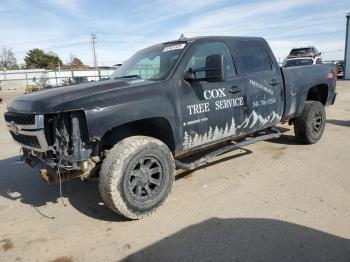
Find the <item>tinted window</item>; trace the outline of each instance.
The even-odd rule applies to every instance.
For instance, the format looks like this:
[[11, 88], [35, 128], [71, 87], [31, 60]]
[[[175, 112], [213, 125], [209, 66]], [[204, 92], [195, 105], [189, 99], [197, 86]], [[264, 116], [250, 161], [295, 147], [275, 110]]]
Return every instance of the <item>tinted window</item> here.
[[[189, 61], [186, 67], [186, 70], [189, 70], [189, 68], [195, 69], [204, 68], [206, 63], [207, 56], [214, 54], [220, 54], [224, 55], [224, 64], [226, 72], [226, 76], [229, 77], [236, 75], [234, 65], [231, 54], [226, 44], [219, 42], [208, 42], [210, 43], [205, 43], [197, 47]], [[201, 72], [197, 72], [196, 75], [197, 78], [205, 78], [205, 72], [203, 71]]]
[[311, 48], [298, 48], [296, 49], [292, 49], [290, 53], [290, 55], [295, 56], [301, 56], [305, 55], [303, 56], [310, 55], [312, 53], [314, 53], [314, 50]]
[[311, 59], [294, 59], [290, 60], [286, 60], [284, 66], [285, 67], [302, 66], [307, 65], [311, 65], [313, 64], [313, 60]]
[[266, 49], [260, 42], [254, 41], [239, 41], [236, 43], [237, 51], [237, 56], [239, 60], [241, 67], [244, 73], [252, 73], [265, 71], [272, 70], [272, 66], [270, 60], [269, 54], [267, 53]]

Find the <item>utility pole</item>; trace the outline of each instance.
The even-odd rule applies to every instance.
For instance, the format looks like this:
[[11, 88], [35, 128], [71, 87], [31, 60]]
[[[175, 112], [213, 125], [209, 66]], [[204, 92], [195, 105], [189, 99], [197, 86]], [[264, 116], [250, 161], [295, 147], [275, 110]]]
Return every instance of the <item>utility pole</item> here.
[[93, 62], [95, 70], [99, 71], [98, 72], [98, 75], [99, 79], [101, 78], [100, 74], [100, 70], [98, 69], [98, 65], [96, 52], [95, 48], [96, 40], [97, 39], [96, 34], [92, 33], [91, 36], [91, 44], [92, 52]]
[[343, 78], [347, 80], [350, 80], [350, 14], [349, 12], [346, 16], [347, 21], [346, 30], [345, 46], [344, 63], [344, 67]]

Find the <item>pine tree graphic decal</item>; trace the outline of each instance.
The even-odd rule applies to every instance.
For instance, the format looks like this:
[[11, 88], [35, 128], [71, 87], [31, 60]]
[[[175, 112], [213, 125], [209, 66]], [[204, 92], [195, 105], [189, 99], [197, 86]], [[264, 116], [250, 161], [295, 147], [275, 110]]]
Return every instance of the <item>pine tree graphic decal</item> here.
[[207, 143], [208, 141], [208, 136], [206, 131], [203, 136], [202, 141], [203, 143]]
[[229, 130], [228, 125], [226, 122], [225, 128], [223, 132], [224, 137], [225, 136], [229, 134]]
[[236, 134], [236, 130], [235, 121], [233, 117], [232, 120], [231, 125], [229, 129], [229, 134], [231, 135], [235, 135]]
[[211, 141], [213, 137], [213, 134], [212, 127], [210, 126], [208, 134], [208, 141]]
[[201, 145], [221, 139], [227, 137], [236, 135], [237, 133], [241, 134], [242, 132], [246, 132], [245, 128], [249, 128], [251, 130], [258, 128], [262, 128], [267, 127], [272, 124], [272, 125], [278, 123], [282, 117], [273, 111], [268, 116], [264, 117], [254, 111], [248, 116], [247, 116], [241, 124], [236, 126], [235, 120], [236, 119], [232, 118], [230, 127], [228, 127], [228, 123], [226, 123], [224, 128], [222, 127], [215, 126], [213, 131], [213, 126], [210, 126], [208, 132], [205, 132], [203, 135], [196, 133], [192, 135], [185, 130], [183, 140], [183, 149], [185, 150]]
[[189, 149], [190, 144], [189, 143], [190, 137], [187, 132], [186, 130], [184, 133], [184, 136], [183, 147], [187, 149], [188, 147]]
[[220, 132], [217, 126], [215, 126], [213, 137], [214, 140], [216, 140], [220, 138]]

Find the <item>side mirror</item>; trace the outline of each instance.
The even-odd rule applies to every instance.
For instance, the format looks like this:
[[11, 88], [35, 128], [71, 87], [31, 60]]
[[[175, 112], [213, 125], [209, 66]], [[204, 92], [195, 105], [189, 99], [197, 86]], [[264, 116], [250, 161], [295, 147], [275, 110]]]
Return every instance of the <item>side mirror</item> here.
[[208, 82], [221, 82], [225, 80], [226, 72], [225, 73], [224, 60], [224, 55], [220, 54], [213, 54], [206, 57], [206, 67], [205, 65], [206, 78]]
[[196, 79], [195, 72], [190, 69], [190, 70], [185, 72], [183, 76], [184, 80], [188, 81], [192, 81]]

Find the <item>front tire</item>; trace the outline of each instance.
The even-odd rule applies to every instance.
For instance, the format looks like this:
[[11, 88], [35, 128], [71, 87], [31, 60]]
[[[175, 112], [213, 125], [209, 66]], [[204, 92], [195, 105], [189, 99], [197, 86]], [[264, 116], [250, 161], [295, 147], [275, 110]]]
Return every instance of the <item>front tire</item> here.
[[167, 146], [162, 142], [154, 138], [143, 136], [133, 136], [124, 139], [117, 143], [110, 151], [104, 160], [100, 171], [99, 186], [100, 193], [106, 205], [115, 212], [130, 219], [140, 219], [153, 213], [161, 206], [170, 192], [174, 181], [175, 167], [172, 154]]
[[326, 118], [326, 113], [323, 104], [317, 101], [306, 101], [303, 111], [301, 115], [295, 119], [294, 126], [294, 130], [296, 138], [301, 142], [305, 144], [313, 144], [317, 142], [322, 136], [325, 128]]

